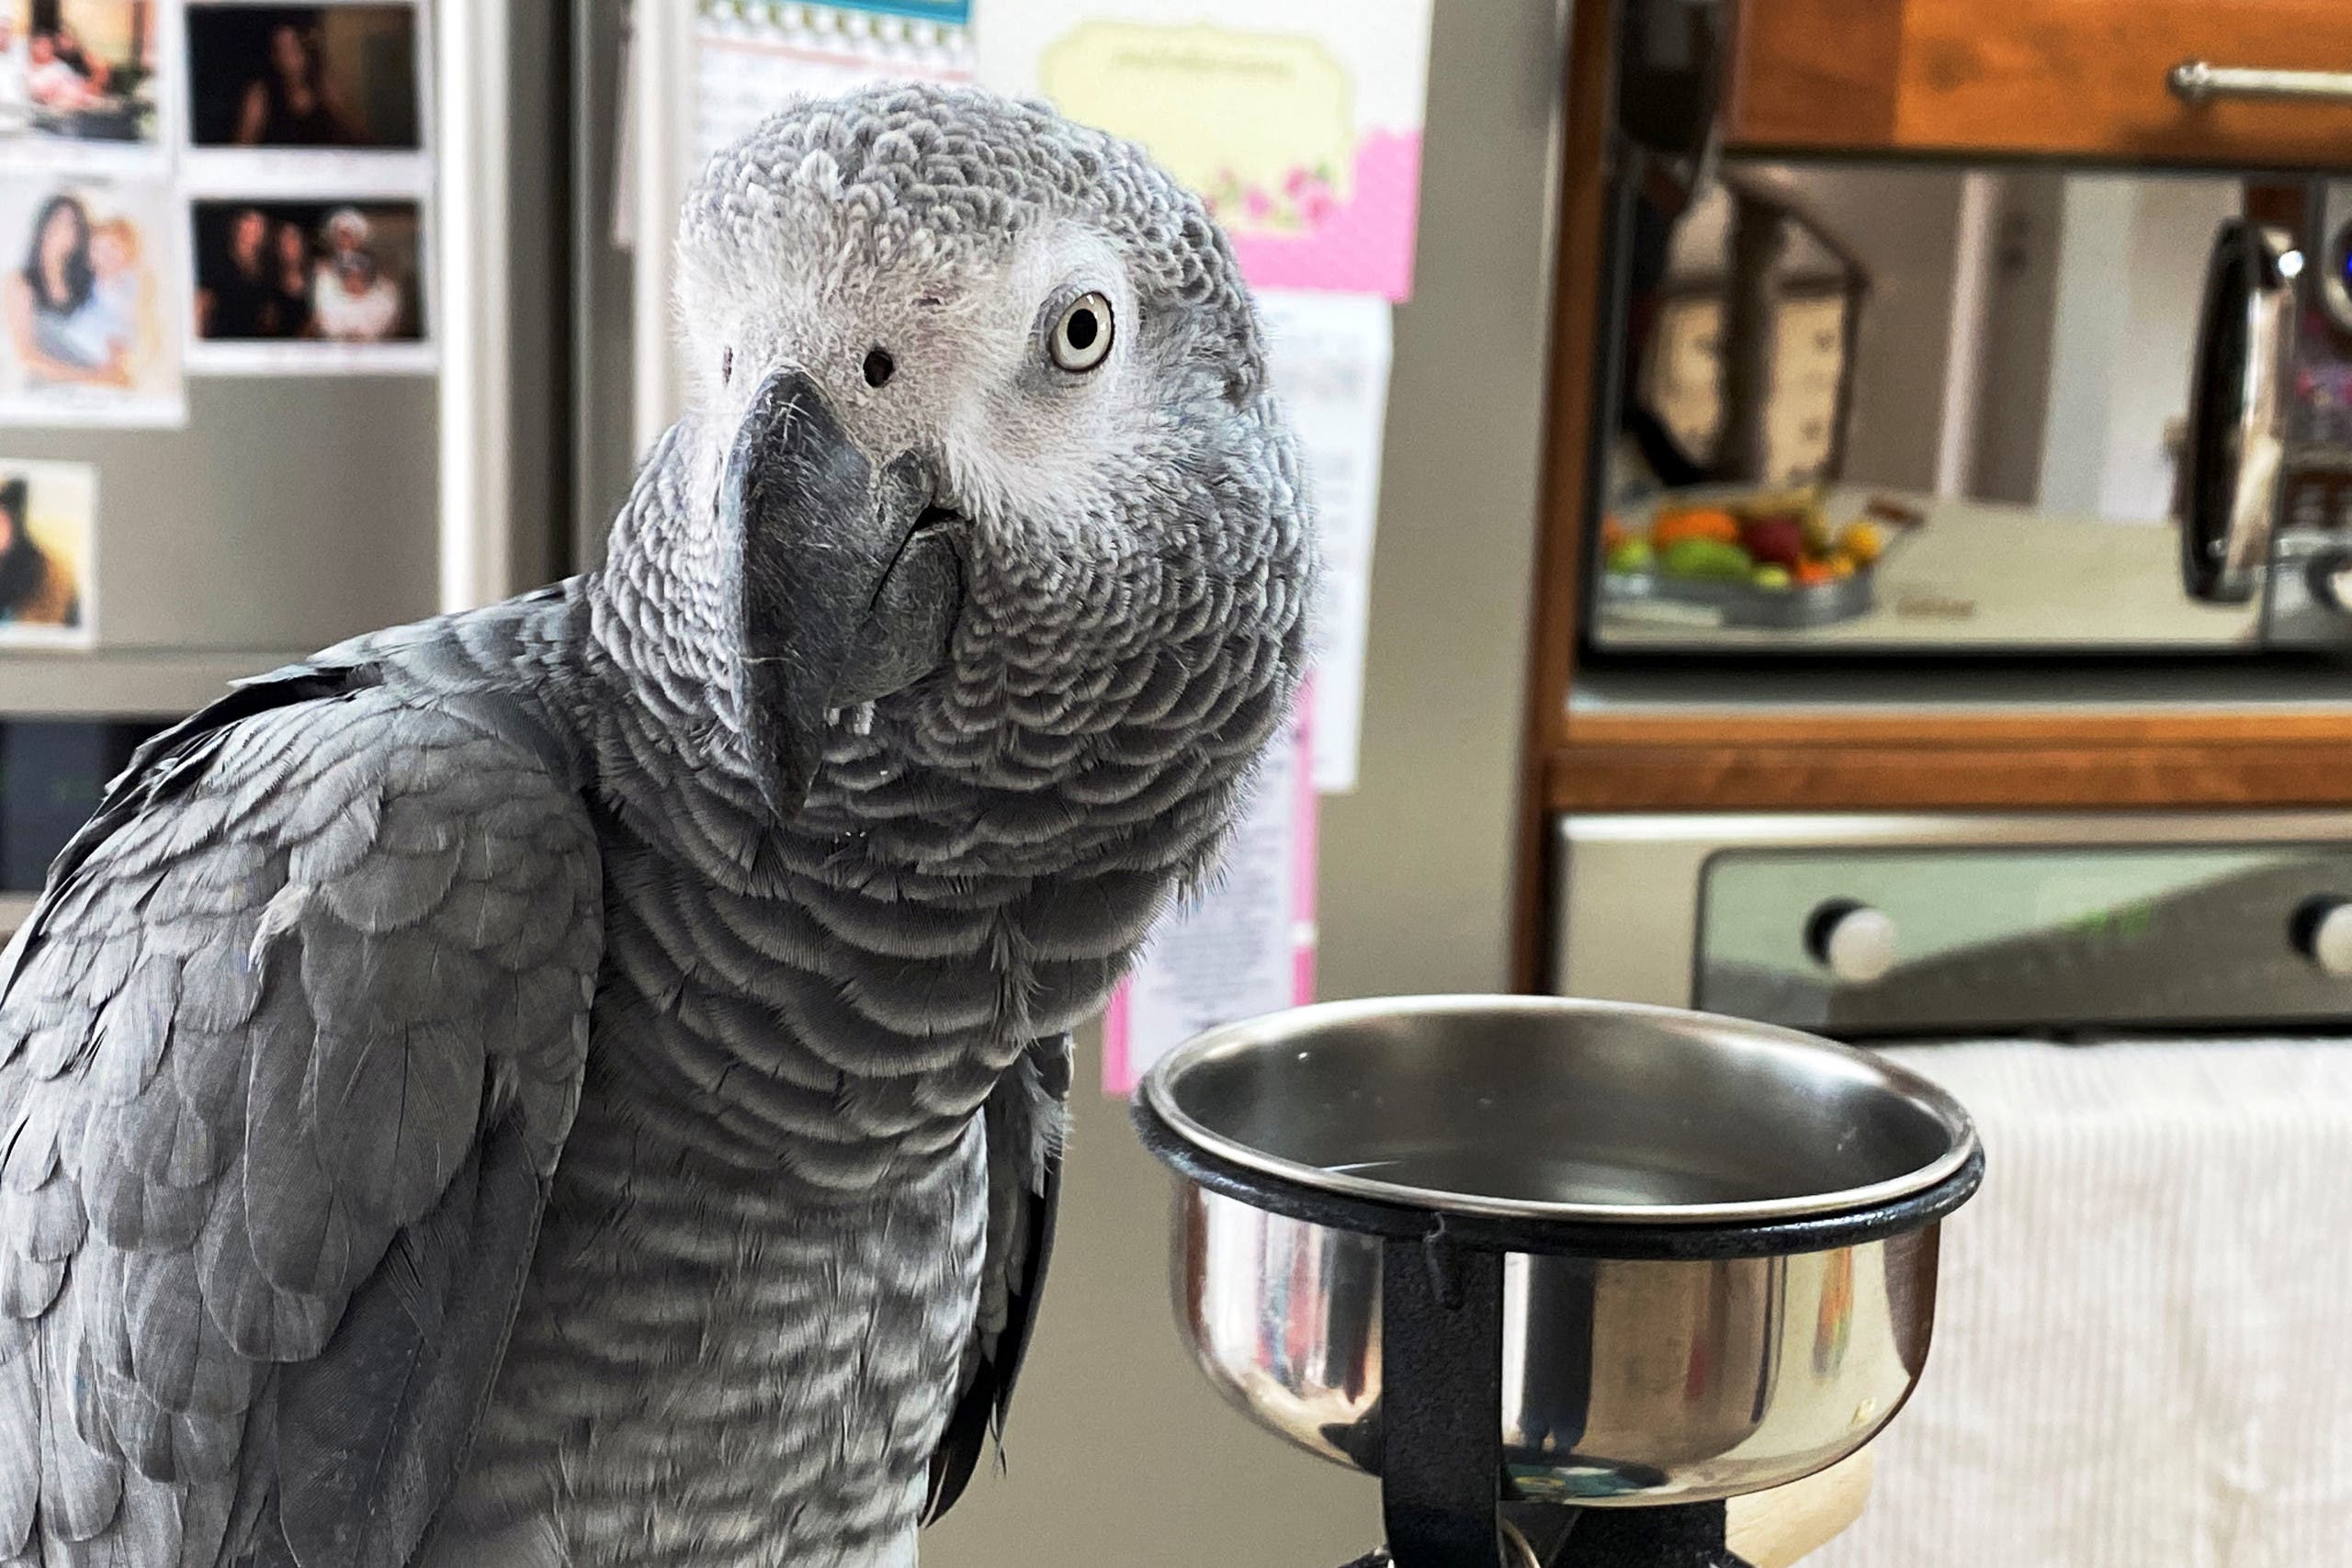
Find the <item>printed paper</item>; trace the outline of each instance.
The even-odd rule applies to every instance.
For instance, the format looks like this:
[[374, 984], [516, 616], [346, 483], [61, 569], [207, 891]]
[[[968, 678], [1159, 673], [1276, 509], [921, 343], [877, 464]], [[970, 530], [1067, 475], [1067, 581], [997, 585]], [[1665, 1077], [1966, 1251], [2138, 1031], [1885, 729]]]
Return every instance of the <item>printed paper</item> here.
[[174, 73], [164, 68], [168, 47], [160, 28], [164, 8], [148, 0], [60, 0], [46, 7], [28, 0], [0, 0], [0, 160], [37, 164], [51, 171], [160, 163], [171, 106], [164, 100]]
[[1211, 204], [1253, 287], [1369, 293], [1401, 301], [1411, 290], [1430, 0], [989, 0], [975, 21], [979, 80], [999, 91], [1043, 96], [1070, 117], [1137, 141]]
[[340, 0], [294, 6], [242, 0], [191, 0], [185, 16], [188, 146], [181, 160], [187, 266], [179, 286], [192, 375], [431, 374], [439, 365], [433, 341], [430, 79], [432, 7], [411, 0]]
[[176, 299], [181, 254], [177, 203], [162, 181], [42, 176], [25, 170], [0, 172], [0, 256], [17, 259], [0, 276], [0, 423], [39, 426], [82, 425], [177, 426], [186, 421]]
[[1311, 778], [1311, 701], [1302, 703], [1286, 743], [1276, 743], [1264, 762], [1250, 808], [1234, 833], [1218, 879], [1196, 903], [1172, 910], [1155, 927], [1134, 969], [1114, 995], [1103, 1030], [1105, 1088], [1112, 1094], [1130, 1093], [1141, 1074], [1170, 1049], [1208, 1029], [1312, 1001], [1314, 987], [1317, 799]]
[[438, 363], [430, 337], [424, 203], [414, 198], [359, 200], [241, 197], [203, 198], [190, 203], [194, 264], [190, 313], [189, 369], [208, 374], [427, 373]]
[[0, 649], [89, 648], [96, 639], [96, 610], [94, 580], [96, 469], [89, 465], [0, 458]]
[[1391, 344], [1391, 309], [1375, 297], [1262, 290], [1257, 301], [1269, 335], [1272, 381], [1303, 445], [1316, 499], [1324, 560], [1313, 691], [1314, 784], [1323, 793], [1351, 792], [1356, 785], [1370, 592]]
[[425, 114], [430, 56], [429, 8], [403, 0], [345, 0], [322, 6], [255, 5], [243, 0], [205, 0], [186, 9], [188, 141], [182, 166], [189, 189], [203, 195], [423, 196], [431, 186]]
[[869, 81], [897, 77], [962, 81], [970, 77], [969, 0], [845, 0], [839, 4], [796, 3], [792, 0], [702, 0], [695, 39], [696, 132], [693, 155], [696, 165], [798, 96], [840, 94]]

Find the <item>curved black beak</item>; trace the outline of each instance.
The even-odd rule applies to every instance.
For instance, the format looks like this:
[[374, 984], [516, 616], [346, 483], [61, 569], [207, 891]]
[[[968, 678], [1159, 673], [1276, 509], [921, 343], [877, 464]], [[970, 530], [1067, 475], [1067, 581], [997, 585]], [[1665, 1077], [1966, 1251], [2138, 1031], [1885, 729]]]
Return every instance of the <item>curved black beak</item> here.
[[935, 481], [925, 463], [909, 453], [876, 473], [850, 438], [817, 385], [801, 370], [772, 375], [756, 391], [731, 448], [718, 496], [719, 522], [741, 550], [740, 631], [748, 682], [746, 725], [768, 804], [787, 818], [800, 810], [818, 770], [832, 711], [887, 696], [944, 663], [963, 598], [961, 568], [946, 526], [954, 519], [933, 506]]

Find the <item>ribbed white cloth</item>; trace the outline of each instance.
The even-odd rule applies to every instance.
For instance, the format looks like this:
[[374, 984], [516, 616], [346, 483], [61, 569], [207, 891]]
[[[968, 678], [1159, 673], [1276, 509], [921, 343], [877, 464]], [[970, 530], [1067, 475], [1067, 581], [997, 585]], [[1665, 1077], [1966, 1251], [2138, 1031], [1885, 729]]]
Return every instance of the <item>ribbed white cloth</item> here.
[[1989, 1156], [1985, 1186], [1945, 1227], [1938, 1318], [1928, 1365], [1916, 1395], [1876, 1444], [1876, 1484], [1861, 1518], [1806, 1568], [2336, 1568], [2352, 1565], [2352, 1043], [2254, 1042], [2070, 1047], [2000, 1042], [1890, 1052], [1951, 1089], [1976, 1117]]

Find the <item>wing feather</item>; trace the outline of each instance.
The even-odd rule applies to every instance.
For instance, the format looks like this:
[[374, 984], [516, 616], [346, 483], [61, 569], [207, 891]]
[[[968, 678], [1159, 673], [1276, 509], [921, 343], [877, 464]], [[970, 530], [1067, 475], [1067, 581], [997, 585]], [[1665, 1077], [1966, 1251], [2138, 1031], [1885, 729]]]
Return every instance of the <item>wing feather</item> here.
[[991, 1437], [1000, 1439], [1039, 1306], [1055, 1231], [1071, 1065], [1071, 1040], [1064, 1035], [1034, 1043], [983, 1104], [989, 1179], [989, 1220], [973, 1343], [967, 1354], [963, 1387], [933, 1461], [924, 1521], [935, 1521], [958, 1501]]
[[[40, 1450], [42, 1409], [38, 1337], [6, 1301], [0, 1300], [0, 1452], [19, 1456], [38, 1455]], [[35, 1529], [41, 1467], [20, 1461], [0, 1465], [0, 1564], [27, 1557]]]
[[403, 1562], [426, 1533], [502, 1355], [552, 1164], [576, 1103], [601, 933], [601, 879], [593, 829], [561, 746], [516, 703], [474, 695], [448, 702], [363, 667], [295, 670], [251, 686], [145, 745], [52, 868], [50, 889], [0, 961], [0, 1562], [209, 1567], [243, 1552], [300, 1551], [306, 1564]]

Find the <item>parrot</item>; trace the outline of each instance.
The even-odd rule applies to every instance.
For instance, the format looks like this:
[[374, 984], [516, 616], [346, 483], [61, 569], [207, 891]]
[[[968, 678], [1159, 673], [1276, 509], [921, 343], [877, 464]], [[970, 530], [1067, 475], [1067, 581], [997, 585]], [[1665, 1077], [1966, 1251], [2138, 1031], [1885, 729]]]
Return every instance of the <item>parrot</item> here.
[[142, 744], [63, 850], [0, 963], [0, 1563], [53, 1568], [523, 1568], [903, 1565], [1001, 1433], [1050, 1253], [1076, 1029], [1100, 1010], [1163, 910], [1205, 886], [1302, 686], [1318, 566], [1311, 490], [1236, 254], [1201, 200], [1133, 144], [980, 87], [899, 82], [791, 101], [711, 157], [685, 192], [673, 246], [682, 414], [643, 457], [597, 566], [503, 603], [357, 637], [244, 683]]

